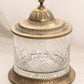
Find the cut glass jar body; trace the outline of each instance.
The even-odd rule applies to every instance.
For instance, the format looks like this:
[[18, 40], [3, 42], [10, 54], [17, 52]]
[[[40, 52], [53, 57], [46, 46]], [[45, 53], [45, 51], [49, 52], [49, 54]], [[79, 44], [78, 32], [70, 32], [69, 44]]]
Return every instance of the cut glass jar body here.
[[14, 36], [14, 42], [15, 48], [14, 46], [15, 50], [14, 48], [15, 53], [13, 54], [15, 54], [14, 59], [15, 59], [14, 64], [14, 68], [15, 72], [23, 76], [34, 78], [41, 78], [39, 79], [46, 78], [46, 79], [49, 78], [58, 77], [63, 75], [67, 73], [68, 71], [69, 73], [70, 67], [70, 35], [67, 35], [63, 37], [50, 39], [34, 39], [26, 38], [15, 35]]
[[40, 5], [37, 9], [33, 10], [29, 17], [27, 18], [25, 18], [17, 22], [11, 27], [11, 31], [13, 32], [14, 36], [14, 67], [10, 70], [9, 75], [9, 80], [14, 84], [71, 84], [73, 81], [75, 77], [75, 73], [73, 69], [70, 66], [70, 34], [72, 31], [72, 25], [67, 22], [61, 19], [57, 18], [54, 17], [52, 13], [49, 9], [45, 8], [43, 4], [44, 0], [39, 0], [40, 4]]

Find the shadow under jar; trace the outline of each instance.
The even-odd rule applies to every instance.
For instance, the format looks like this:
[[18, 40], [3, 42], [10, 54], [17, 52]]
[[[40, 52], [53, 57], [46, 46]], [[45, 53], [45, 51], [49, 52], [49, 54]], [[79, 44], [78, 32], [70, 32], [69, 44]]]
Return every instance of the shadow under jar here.
[[71, 68], [70, 63], [70, 34], [72, 30], [72, 26], [69, 23], [58, 18], [54, 18], [54, 17], [50, 10], [46, 9], [43, 5], [42, 1], [45, 1], [43, 0], [40, 1], [40, 6], [36, 9], [30, 14], [29, 18], [26, 18], [19, 21], [14, 24], [11, 29], [14, 34], [13, 33], [14, 39], [14, 66], [11, 71], [10, 69], [9, 75], [9, 79], [12, 83], [17, 84], [68, 84], [72, 83], [75, 77], [75, 73], [73, 69]]

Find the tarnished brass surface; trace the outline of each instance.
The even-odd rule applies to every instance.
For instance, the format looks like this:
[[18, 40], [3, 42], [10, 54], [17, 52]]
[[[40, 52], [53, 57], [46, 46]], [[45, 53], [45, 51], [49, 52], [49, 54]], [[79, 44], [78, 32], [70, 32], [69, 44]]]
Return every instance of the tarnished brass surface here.
[[46, 0], [37, 0], [42, 3]]
[[10, 81], [11, 81], [12, 84], [70, 84], [74, 81], [75, 77], [75, 73], [73, 69], [72, 69], [66, 74], [62, 76], [57, 78], [47, 79], [35, 79], [23, 77], [19, 75], [12, 69], [11, 69], [8, 76]]
[[[30, 13], [29, 20], [35, 22], [31, 25], [36, 24], [36, 26], [38, 22], [39, 23], [45, 25], [41, 22], [46, 22], [50, 21], [54, 20], [54, 17], [52, 13], [49, 9], [47, 9], [44, 7], [43, 6], [40, 10], [39, 8], [35, 9], [31, 14]], [[28, 23], [30, 23], [29, 21]], [[48, 23], [46, 23], [46, 24], [47, 24]]]
[[[23, 19], [16, 23], [11, 27], [11, 29], [13, 33], [22, 37], [24, 37], [36, 39], [45, 39], [56, 38], [64, 36], [70, 33], [71, 33], [72, 29], [71, 23], [70, 25], [68, 22], [67, 22], [57, 18], [54, 18], [54, 16], [50, 10], [46, 8], [42, 5], [42, 6], [40, 5], [39, 7], [32, 12], [28, 18]], [[42, 2], [45, 0], [40, 0], [38, 1]]]
[[55, 22], [54, 21], [50, 22], [48, 22], [45, 26], [45, 23], [43, 23], [44, 25], [38, 23], [38, 25], [35, 25], [35, 23], [30, 24], [29, 22], [28, 24], [26, 19], [22, 20], [21, 20], [18, 25], [18, 22], [13, 25], [11, 30], [12, 30], [13, 33], [19, 36], [28, 38], [37, 39], [50, 39], [55, 38], [62, 37], [66, 35], [67, 35], [72, 32], [72, 26], [68, 23], [60, 19], [56, 19], [59, 21], [55, 24]]

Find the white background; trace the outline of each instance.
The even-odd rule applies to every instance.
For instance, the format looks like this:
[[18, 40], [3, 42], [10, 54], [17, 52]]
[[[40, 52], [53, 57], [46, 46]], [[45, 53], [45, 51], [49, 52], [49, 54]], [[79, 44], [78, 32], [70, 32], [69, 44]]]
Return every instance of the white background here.
[[[72, 66], [75, 70], [77, 75], [76, 78], [75, 82], [72, 84], [84, 84], [83, 79], [84, 81], [84, 0], [46, 0], [45, 2], [45, 6], [53, 12], [54, 16], [65, 20], [69, 22], [73, 25], [72, 41], [71, 58], [71, 62]], [[12, 36], [9, 30], [10, 30], [10, 27], [14, 22], [19, 20], [25, 17], [28, 17], [30, 13], [31, 13], [33, 9], [36, 9], [38, 5], [39, 5], [38, 0], [0, 0], [0, 58], [1, 56], [0, 61], [0, 83], [6, 84], [10, 84], [7, 78], [7, 74], [9, 69], [12, 67], [13, 63], [13, 47]]]

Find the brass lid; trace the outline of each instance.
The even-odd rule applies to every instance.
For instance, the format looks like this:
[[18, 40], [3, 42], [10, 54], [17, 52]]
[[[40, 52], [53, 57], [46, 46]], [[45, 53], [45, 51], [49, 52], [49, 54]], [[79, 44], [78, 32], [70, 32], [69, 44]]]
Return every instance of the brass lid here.
[[72, 31], [72, 26], [68, 23], [60, 19], [56, 18], [55, 19], [51, 11], [45, 8], [43, 4], [44, 0], [39, 0], [40, 4], [41, 5], [30, 14], [29, 18], [27, 18], [23, 19], [18, 22], [17, 22], [13, 25], [11, 29], [13, 33], [15, 33], [17, 35], [24, 37], [39, 39], [44, 39], [55, 38], [67, 35], [68, 34]]

